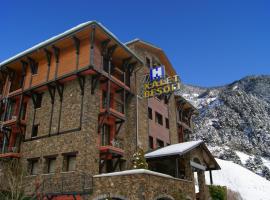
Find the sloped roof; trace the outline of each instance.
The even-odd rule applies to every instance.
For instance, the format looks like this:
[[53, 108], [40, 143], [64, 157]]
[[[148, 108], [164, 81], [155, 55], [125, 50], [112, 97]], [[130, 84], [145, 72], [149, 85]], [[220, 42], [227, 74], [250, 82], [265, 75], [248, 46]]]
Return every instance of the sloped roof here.
[[133, 55], [136, 59], [138, 61], [141, 63], [143, 63], [143, 61], [133, 52], [124, 44], [111, 32], [104, 26], [100, 23], [96, 21], [88, 21], [84, 23], [82, 23], [80, 24], [59, 34], [48, 39], [36, 45], [9, 58], [5, 60], [0, 63], [0, 67], [1, 67], [24, 56], [45, 47], [54, 43], [63, 38], [73, 34], [82, 30], [91, 25], [95, 25], [99, 28], [113, 39], [122, 47], [128, 52]]
[[144, 41], [140, 39], [137, 38], [125, 43], [125, 45], [130, 46], [134, 44], [136, 45], [140, 45], [151, 50], [152, 51], [156, 52], [159, 56], [161, 60], [167, 69], [170, 75], [175, 75], [177, 74], [175, 70], [170, 61], [165, 53], [162, 48], [158, 47], [155, 45], [151, 43]]
[[199, 141], [192, 141], [181, 143], [170, 145], [153, 151], [149, 153], [145, 154], [145, 158], [148, 159], [159, 158], [173, 156], [180, 156], [185, 154], [195, 149], [196, 148], [200, 148], [203, 150], [205, 157], [203, 158], [207, 158], [208, 161], [204, 160], [208, 163], [208, 167], [207, 170], [215, 170], [220, 169], [220, 167], [215, 159], [202, 140], [197, 140]]
[[170, 145], [156, 150], [149, 153], [145, 154], [145, 158], [150, 158], [161, 157], [173, 155], [182, 155], [190, 151], [198, 146], [204, 142], [201, 140], [198, 141], [193, 141], [181, 143]]

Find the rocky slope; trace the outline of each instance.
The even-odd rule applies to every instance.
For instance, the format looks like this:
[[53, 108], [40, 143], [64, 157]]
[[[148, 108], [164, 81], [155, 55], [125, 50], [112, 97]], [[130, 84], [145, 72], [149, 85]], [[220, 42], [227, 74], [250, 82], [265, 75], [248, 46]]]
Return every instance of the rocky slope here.
[[[225, 86], [210, 88], [205, 88], [187, 85], [183, 85], [183, 89], [179, 93], [197, 107], [200, 114], [194, 117], [194, 133], [192, 136], [193, 139], [203, 139], [213, 149], [213, 153], [217, 156], [224, 159], [231, 160], [237, 163], [241, 164], [241, 162], [235, 151], [240, 151], [252, 156], [262, 157], [270, 159], [270, 75], [264, 75], [260, 76], [249, 76]], [[262, 170], [258, 171], [255, 173], [261, 173]], [[259, 161], [255, 159], [255, 162]]]

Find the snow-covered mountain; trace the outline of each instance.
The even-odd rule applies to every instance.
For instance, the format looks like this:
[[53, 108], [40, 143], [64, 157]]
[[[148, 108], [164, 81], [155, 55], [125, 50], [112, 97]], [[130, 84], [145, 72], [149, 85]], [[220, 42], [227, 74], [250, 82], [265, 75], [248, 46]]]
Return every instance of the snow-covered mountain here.
[[[221, 170], [217, 170], [212, 172], [213, 180], [214, 184], [219, 185], [226, 186], [232, 190], [239, 193], [243, 200], [270, 200], [270, 182], [258, 175], [237, 164], [236, 164], [231, 161], [227, 161], [216, 159], [218, 163], [221, 167]], [[208, 184], [210, 183], [209, 176], [206, 172], [206, 180]]]
[[[230, 160], [245, 167], [250, 170], [270, 180], [270, 166], [268, 165], [270, 158], [270, 75], [263, 75], [259, 76], [249, 76], [224, 86], [219, 87], [207, 88], [188, 85], [183, 85], [183, 89], [178, 93], [191, 102], [194, 106], [198, 108], [199, 114], [194, 117], [194, 132], [191, 139], [203, 139], [207, 144], [215, 156], [224, 160]], [[244, 153], [248, 158], [244, 160], [240, 158]]]

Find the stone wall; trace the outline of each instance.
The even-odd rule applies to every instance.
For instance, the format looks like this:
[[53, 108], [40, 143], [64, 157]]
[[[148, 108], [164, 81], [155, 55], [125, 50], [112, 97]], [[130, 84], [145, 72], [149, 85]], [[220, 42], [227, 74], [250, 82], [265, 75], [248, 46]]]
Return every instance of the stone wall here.
[[114, 176], [100, 177], [94, 177], [94, 191], [92, 200], [99, 200], [108, 197], [109, 194], [111, 198], [112, 197], [121, 197], [122, 199], [135, 200], [155, 200], [160, 197], [169, 197], [173, 200], [181, 200], [181, 196], [184, 195], [190, 199], [195, 199], [193, 183], [194, 182], [185, 180], [165, 177], [161, 176], [142, 173], [143, 174], [134, 174]]

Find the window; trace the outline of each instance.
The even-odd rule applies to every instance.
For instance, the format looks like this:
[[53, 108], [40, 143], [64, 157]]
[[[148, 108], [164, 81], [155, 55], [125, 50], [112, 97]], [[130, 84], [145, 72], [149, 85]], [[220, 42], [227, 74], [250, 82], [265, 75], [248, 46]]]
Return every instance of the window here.
[[148, 109], [148, 118], [152, 120], [152, 110], [149, 106]]
[[47, 158], [47, 173], [54, 173], [56, 168], [56, 157], [51, 157], [53, 158]]
[[111, 130], [109, 125], [108, 124], [104, 124], [102, 127], [101, 142], [101, 146], [111, 145], [110, 144], [110, 130]]
[[37, 94], [36, 101], [36, 107], [34, 108], [40, 108], [41, 107], [43, 94]]
[[166, 128], [169, 129], [169, 121], [167, 117], [165, 121], [166, 123]]
[[151, 66], [151, 62], [150, 58], [146, 57], [146, 66], [150, 68]]
[[25, 120], [26, 116], [27, 107], [27, 103], [23, 103], [22, 107], [21, 118], [23, 120]]
[[29, 162], [29, 169], [30, 175], [37, 175], [38, 173], [38, 159], [33, 159], [35, 160], [31, 160], [27, 161]]
[[76, 167], [76, 155], [68, 155], [67, 157], [66, 155], [67, 166], [66, 167], [66, 171], [75, 171]]
[[36, 61], [32, 66], [32, 70], [31, 68], [32, 72], [32, 75], [34, 75], [38, 73], [38, 64]]
[[39, 124], [35, 124], [37, 125], [33, 125], [32, 129], [32, 133], [31, 137], [35, 137], [39, 134], [38, 133]]
[[157, 147], [159, 148], [164, 147], [164, 142], [161, 140], [157, 139]]
[[155, 122], [161, 125], [163, 125], [163, 118], [161, 114], [157, 112], [155, 112]]
[[149, 136], [149, 147], [150, 149], [154, 149], [153, 138], [152, 136]]

